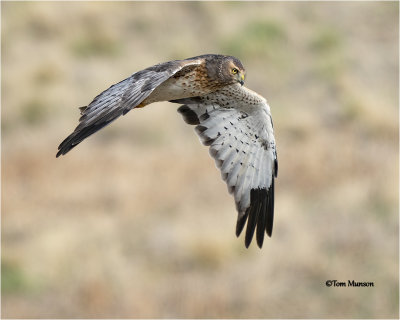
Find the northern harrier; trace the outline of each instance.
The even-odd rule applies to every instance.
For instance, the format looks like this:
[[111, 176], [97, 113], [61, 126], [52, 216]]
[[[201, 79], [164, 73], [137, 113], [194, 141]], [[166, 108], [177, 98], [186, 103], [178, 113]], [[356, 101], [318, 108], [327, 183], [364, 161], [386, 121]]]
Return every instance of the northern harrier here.
[[263, 97], [243, 86], [246, 73], [242, 64], [237, 58], [230, 56], [209, 54], [182, 60], [170, 61], [156, 65], [135, 73], [128, 78], [112, 86], [95, 97], [89, 105], [81, 108], [81, 115], [78, 126], [59, 146], [57, 156], [64, 155], [86, 138], [134, 108], [140, 108], [157, 101], [167, 101], [184, 104], [177, 109], [186, 123], [193, 125], [203, 144], [210, 147], [209, 151], [227, 184], [229, 192], [234, 195], [238, 215], [236, 235], [240, 235], [247, 220], [245, 240], [246, 247], [250, 246], [255, 230], [258, 247], [262, 247], [265, 231], [269, 237], [272, 233], [274, 210], [274, 179], [277, 175], [278, 167], [272, 119], [269, 106]]

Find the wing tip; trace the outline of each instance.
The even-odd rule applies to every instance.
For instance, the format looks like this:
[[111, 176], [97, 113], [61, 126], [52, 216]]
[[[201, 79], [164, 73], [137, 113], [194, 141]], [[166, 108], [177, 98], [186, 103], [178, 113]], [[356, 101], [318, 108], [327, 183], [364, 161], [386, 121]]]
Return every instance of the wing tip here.
[[250, 190], [250, 206], [246, 209], [245, 213], [240, 213], [237, 221], [236, 230], [236, 236], [239, 237], [247, 221], [245, 240], [245, 247], [248, 248], [252, 241], [255, 230], [256, 232], [256, 238], [257, 246], [261, 249], [263, 245], [265, 233], [271, 238], [272, 234], [274, 213], [274, 180], [273, 178], [270, 188], [255, 188]]
[[236, 236], [239, 237], [242, 231], [247, 220], [247, 214], [245, 213], [240, 213], [237, 221], [236, 230]]
[[74, 136], [72, 134], [69, 136], [59, 145], [57, 155], [56, 153], [56, 158], [61, 157], [59, 156], [64, 155], [67, 153], [78, 144], [76, 144], [73, 143]]
[[266, 232], [269, 237], [272, 237], [273, 226], [274, 214], [274, 177], [272, 177], [271, 185], [270, 186], [267, 192], [267, 197], [266, 218], [266, 223], [265, 228]]

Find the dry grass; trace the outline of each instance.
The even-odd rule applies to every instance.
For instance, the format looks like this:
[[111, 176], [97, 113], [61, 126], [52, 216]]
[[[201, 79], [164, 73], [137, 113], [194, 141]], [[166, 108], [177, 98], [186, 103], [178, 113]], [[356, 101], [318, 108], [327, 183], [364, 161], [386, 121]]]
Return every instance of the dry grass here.
[[[145, 2], [96, 3], [2, 2], [2, 316], [13, 318], [81, 318], [94, 317], [127, 318], [398, 318], [398, 4], [391, 2], [313, 3]], [[238, 55], [248, 70], [247, 86], [267, 97], [274, 117], [280, 169], [276, 187], [276, 217], [273, 237], [266, 241], [262, 250], [253, 245], [246, 251], [242, 240], [234, 237], [235, 207], [205, 147], [200, 145], [191, 127], [186, 126], [171, 104], [163, 103], [130, 113], [83, 143], [64, 158], [55, 159], [57, 145], [77, 124], [79, 106], [85, 105], [102, 90], [138, 70], [161, 61], [183, 58], [209, 52]], [[326, 288], [325, 280], [374, 281], [374, 288]]]

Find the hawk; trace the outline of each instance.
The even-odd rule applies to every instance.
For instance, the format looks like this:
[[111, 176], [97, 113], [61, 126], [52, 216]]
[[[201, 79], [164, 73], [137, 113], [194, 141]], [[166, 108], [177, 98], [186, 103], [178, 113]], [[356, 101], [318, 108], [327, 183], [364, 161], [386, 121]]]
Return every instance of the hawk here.
[[234, 195], [238, 216], [235, 235], [240, 235], [247, 221], [245, 240], [246, 249], [250, 244], [255, 232], [258, 245], [261, 249], [264, 239], [264, 234], [272, 235], [274, 211], [274, 180], [277, 176], [278, 168], [277, 156], [270, 108], [265, 98], [244, 86], [245, 70], [242, 64], [237, 58], [225, 55], [208, 54], [182, 60], [176, 60], [158, 64], [133, 74], [126, 79], [112, 86], [95, 97], [89, 105], [81, 108], [81, 115], [78, 126], [59, 146], [57, 156], [64, 155], [86, 138], [134, 108], [141, 108], [154, 102], [165, 101], [182, 104], [178, 109], [186, 123], [196, 126], [195, 130], [203, 144], [209, 147], [210, 155], [215, 159], [216, 165], [221, 171], [222, 178], [227, 184], [229, 192]]

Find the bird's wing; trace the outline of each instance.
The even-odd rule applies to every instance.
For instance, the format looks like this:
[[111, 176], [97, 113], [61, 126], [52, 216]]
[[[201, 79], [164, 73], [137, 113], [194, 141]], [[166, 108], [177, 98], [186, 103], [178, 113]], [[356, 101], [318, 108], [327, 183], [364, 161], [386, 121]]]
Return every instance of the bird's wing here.
[[81, 116], [79, 120], [79, 124], [71, 134], [59, 145], [58, 150], [57, 157], [65, 154], [89, 136], [96, 132], [116, 119], [120, 116], [125, 114], [137, 106], [153, 92], [157, 87], [180, 71], [190, 70], [201, 64], [202, 59], [189, 59], [187, 60], [177, 60], [159, 64], [135, 73], [128, 78], [112, 86], [95, 97], [89, 105], [81, 108]]
[[239, 236], [246, 222], [247, 226], [245, 238], [246, 248], [250, 245], [254, 233], [257, 228], [256, 235], [258, 247], [262, 247], [265, 231], [270, 237], [272, 233], [274, 210], [274, 179], [277, 175], [277, 157], [273, 132], [273, 126], [269, 107], [265, 99], [249, 89], [233, 84], [234, 92], [233, 96], [230, 89], [228, 93], [216, 92], [204, 97], [178, 100], [173, 102], [186, 103], [177, 110], [188, 124], [196, 125], [195, 129], [203, 144], [210, 147], [210, 154], [215, 160], [217, 166], [220, 170], [223, 180], [227, 183], [229, 192], [233, 194], [238, 212], [238, 218], [236, 230], [236, 235]]

